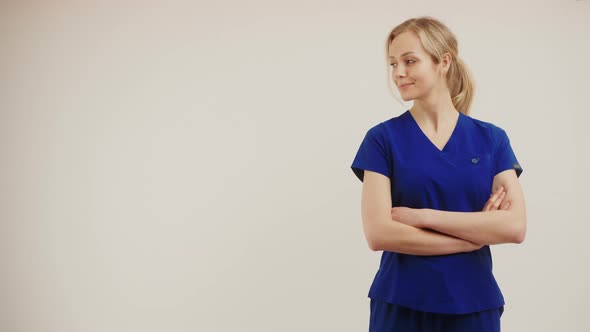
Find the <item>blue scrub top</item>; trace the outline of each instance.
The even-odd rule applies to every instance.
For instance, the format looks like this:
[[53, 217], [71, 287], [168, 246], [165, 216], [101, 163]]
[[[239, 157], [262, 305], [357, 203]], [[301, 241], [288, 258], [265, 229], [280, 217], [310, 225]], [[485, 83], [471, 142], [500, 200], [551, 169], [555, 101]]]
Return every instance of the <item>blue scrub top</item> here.
[[[431, 142], [418, 125], [408, 109], [402, 114], [374, 126], [368, 130], [350, 167], [359, 180], [363, 181], [364, 169], [383, 174], [391, 179], [392, 206], [400, 206], [462, 212], [481, 212], [491, 193], [494, 175], [512, 168], [519, 177], [523, 170], [516, 158], [506, 132], [498, 126], [459, 113], [458, 121], [447, 143], [441, 151]], [[418, 310], [430, 312], [461, 314], [496, 308], [505, 305], [503, 296], [492, 272], [492, 259], [489, 244], [476, 251], [444, 255], [422, 256], [383, 251], [379, 267], [369, 291], [369, 297]]]

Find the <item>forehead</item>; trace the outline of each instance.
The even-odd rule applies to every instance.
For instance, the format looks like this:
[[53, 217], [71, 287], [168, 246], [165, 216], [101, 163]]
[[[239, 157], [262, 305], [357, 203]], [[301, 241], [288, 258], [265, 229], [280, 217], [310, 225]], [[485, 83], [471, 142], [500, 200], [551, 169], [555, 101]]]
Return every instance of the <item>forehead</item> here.
[[398, 59], [408, 52], [414, 52], [410, 55], [419, 55], [423, 53], [423, 49], [419, 38], [416, 34], [410, 31], [406, 31], [396, 36], [390, 44], [389, 49], [389, 57], [392, 58]]

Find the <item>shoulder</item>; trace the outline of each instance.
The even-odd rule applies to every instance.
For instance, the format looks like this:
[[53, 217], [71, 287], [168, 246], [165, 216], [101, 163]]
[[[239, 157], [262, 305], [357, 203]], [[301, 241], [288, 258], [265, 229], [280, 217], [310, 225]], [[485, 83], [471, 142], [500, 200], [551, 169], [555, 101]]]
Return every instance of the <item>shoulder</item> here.
[[407, 111], [401, 114], [384, 120], [372, 126], [369, 130], [372, 134], [377, 135], [383, 138], [392, 138], [396, 133], [400, 133], [401, 129], [405, 128], [405, 121], [407, 121]]
[[501, 140], [506, 135], [506, 131], [500, 126], [491, 122], [485, 121], [480, 119], [474, 118], [468, 115], [464, 115], [471, 129], [480, 132], [486, 136], [488, 136], [492, 141], [497, 142]]
[[367, 135], [373, 137], [377, 139], [381, 139], [386, 140], [391, 137], [392, 134], [396, 132], [398, 127], [402, 124], [402, 115], [397, 116], [386, 119], [379, 122], [374, 123], [370, 125], [367, 131]]
[[465, 118], [475, 127], [492, 132], [496, 132], [505, 131], [501, 127], [497, 125], [490, 122], [475, 118], [471, 116], [465, 114]]

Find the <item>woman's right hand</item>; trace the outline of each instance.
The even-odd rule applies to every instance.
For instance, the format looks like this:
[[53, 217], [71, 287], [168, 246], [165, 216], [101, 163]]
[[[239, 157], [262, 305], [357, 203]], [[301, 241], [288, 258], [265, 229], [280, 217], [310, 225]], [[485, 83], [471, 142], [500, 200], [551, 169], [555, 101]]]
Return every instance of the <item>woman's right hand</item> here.
[[507, 210], [510, 206], [510, 202], [508, 201], [503, 201], [505, 197], [506, 192], [505, 192], [503, 187], [500, 187], [495, 193], [491, 194], [489, 199], [484, 206], [483, 210], [481, 211], [502, 210]]

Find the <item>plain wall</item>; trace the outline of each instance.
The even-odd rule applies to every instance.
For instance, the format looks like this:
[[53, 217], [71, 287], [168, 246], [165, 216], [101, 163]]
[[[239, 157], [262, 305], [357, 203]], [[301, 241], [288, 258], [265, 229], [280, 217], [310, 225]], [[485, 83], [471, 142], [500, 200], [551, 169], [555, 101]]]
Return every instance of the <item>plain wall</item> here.
[[474, 74], [476, 89], [471, 116], [505, 128], [524, 171], [520, 179], [527, 203], [528, 231], [525, 243], [492, 246], [495, 274], [507, 302], [502, 320], [503, 331], [586, 331], [589, 324], [589, 194], [588, 120], [590, 7], [587, 1], [303, 1], [150, 2], [86, 3], [69, 1], [4, 3], [0, 4], [0, 195], [0, 330], [13, 332], [290, 331], [367, 331], [369, 312], [368, 290], [382, 253], [369, 251], [362, 232], [360, 213], [361, 184], [349, 167], [365, 133], [372, 125], [398, 115], [411, 106], [398, 104], [387, 90], [383, 43], [389, 29], [412, 16], [432, 15], [444, 21], [458, 37], [460, 55]]

